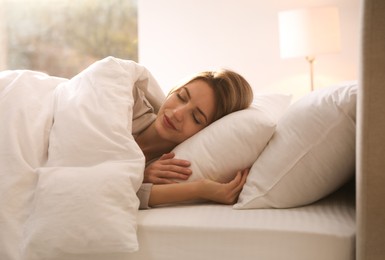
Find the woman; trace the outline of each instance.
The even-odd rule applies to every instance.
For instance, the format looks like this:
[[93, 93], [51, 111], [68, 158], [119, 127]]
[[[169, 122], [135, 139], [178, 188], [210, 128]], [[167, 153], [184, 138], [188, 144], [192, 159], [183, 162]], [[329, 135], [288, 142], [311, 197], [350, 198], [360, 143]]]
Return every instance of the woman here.
[[252, 103], [253, 95], [251, 87], [243, 77], [233, 71], [225, 70], [201, 72], [172, 91], [162, 105], [154, 121], [146, 128], [136, 135], [135, 139], [146, 157], [146, 165], [144, 183], [152, 183], [156, 185], [146, 184], [142, 185], [141, 189], [138, 193], [143, 208], [169, 203], [173, 203], [199, 199], [209, 200], [230, 205], [235, 202], [246, 180], [248, 169], [238, 171], [235, 178], [231, 182], [223, 184], [208, 180], [204, 180], [192, 182], [175, 183], [174, 179], [186, 180], [191, 173], [189, 161], [175, 159], [173, 153], [169, 153], [174, 147], [215, 121], [224, 116], [235, 111], [247, 108]]

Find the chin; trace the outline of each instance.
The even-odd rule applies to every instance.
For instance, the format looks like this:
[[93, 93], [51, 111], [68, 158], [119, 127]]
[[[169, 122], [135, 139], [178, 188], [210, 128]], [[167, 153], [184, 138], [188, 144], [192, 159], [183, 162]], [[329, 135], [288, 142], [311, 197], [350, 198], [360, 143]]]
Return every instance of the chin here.
[[155, 128], [157, 133], [161, 140], [169, 142], [174, 144], [178, 144], [181, 143], [177, 140], [181, 139], [177, 137], [173, 134], [172, 134], [170, 130], [164, 127], [160, 119], [155, 122]]

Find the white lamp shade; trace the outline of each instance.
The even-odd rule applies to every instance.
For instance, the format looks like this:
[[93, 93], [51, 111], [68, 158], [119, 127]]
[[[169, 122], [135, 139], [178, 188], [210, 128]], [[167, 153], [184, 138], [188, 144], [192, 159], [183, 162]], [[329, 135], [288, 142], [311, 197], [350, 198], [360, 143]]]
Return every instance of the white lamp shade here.
[[335, 7], [323, 7], [321, 8], [317, 8], [293, 10], [280, 12], [278, 15], [279, 23], [280, 49], [282, 58], [314, 56], [317, 54], [336, 52], [340, 50], [340, 30], [338, 9]]

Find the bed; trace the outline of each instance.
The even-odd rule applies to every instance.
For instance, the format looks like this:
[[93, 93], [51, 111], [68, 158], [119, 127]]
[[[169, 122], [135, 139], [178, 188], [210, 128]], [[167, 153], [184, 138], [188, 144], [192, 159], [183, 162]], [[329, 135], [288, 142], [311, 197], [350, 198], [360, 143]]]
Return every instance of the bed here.
[[[140, 89], [156, 111], [162, 97], [151, 74], [142, 66], [110, 57], [98, 62], [76, 77], [70, 80], [27, 71], [10, 72], [1, 78], [0, 107], [1, 120], [0, 247], [0, 259], [8, 260], [77, 259], [141, 259], [339, 259], [382, 259], [385, 255], [384, 202], [385, 194], [384, 159], [385, 139], [384, 74], [380, 68], [385, 67], [385, 14], [385, 3], [380, 0], [364, 0], [360, 77], [357, 82], [346, 82], [313, 92], [291, 105], [287, 95], [256, 95], [255, 104], [250, 109], [229, 115], [175, 148], [177, 156], [191, 160], [194, 174], [191, 178], [210, 178], [224, 182], [235, 169], [251, 166], [251, 172], [237, 203], [233, 206], [193, 202], [140, 210], [136, 192], [141, 184], [144, 159], [131, 134], [132, 110], [134, 89]], [[32, 98], [41, 106], [25, 103]], [[34, 89], [34, 80], [45, 87]], [[214, 155], [221, 158], [216, 160], [208, 157]], [[118, 100], [111, 105], [111, 99]]]
[[286, 209], [233, 210], [231, 206], [225, 206], [213, 204], [191, 205], [182, 205], [175, 207], [165, 207], [139, 212], [138, 233], [140, 250], [132, 255], [130, 259], [271, 259], [354, 259], [355, 251], [355, 210], [354, 187], [352, 182], [331, 196], [309, 206]]

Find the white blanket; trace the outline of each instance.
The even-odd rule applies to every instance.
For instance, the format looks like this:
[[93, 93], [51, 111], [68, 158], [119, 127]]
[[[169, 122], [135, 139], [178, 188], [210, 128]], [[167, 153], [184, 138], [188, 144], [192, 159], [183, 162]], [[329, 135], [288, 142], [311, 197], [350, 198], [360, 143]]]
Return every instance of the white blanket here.
[[157, 107], [164, 97], [161, 90], [149, 72], [142, 66], [133, 62], [109, 57], [94, 64], [70, 80], [48, 76], [42, 73], [30, 71], [6, 71], [0, 73], [0, 219], [0, 259], [14, 260], [25, 259], [122, 259], [128, 253], [138, 250], [136, 231], [136, 216], [138, 205], [136, 193], [142, 182], [144, 163], [144, 156], [131, 134], [134, 102], [133, 89], [139, 85], [150, 101]]

